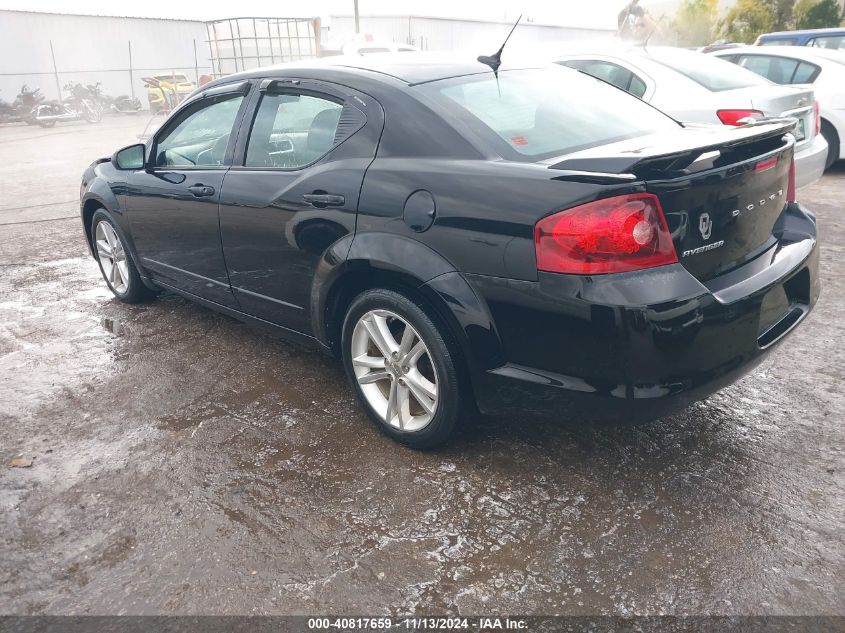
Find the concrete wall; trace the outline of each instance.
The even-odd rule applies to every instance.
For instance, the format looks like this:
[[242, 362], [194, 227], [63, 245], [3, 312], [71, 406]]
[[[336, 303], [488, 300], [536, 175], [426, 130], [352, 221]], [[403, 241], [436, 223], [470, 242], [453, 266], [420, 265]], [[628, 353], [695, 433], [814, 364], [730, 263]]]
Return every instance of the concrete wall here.
[[[474, 20], [393, 15], [395, 16], [360, 16], [361, 35], [372, 35], [373, 39], [413, 44], [422, 50], [440, 51], [467, 50], [492, 53], [504, 39], [511, 27], [512, 23]], [[574, 28], [523, 22], [514, 32], [508, 46], [516, 48], [540, 45], [547, 43], [613, 36], [614, 30]], [[341, 44], [354, 36], [354, 17], [345, 15], [331, 15], [327, 29], [323, 31], [324, 41]]]
[[[0, 15], [0, 98], [11, 102], [24, 82], [32, 88], [39, 87], [47, 98], [57, 98], [50, 47], [51, 40], [62, 86], [70, 80], [86, 84], [101, 81], [104, 92], [113, 96], [130, 93], [132, 87], [146, 108], [146, 89], [141, 81], [142, 76], [174, 71], [186, 73], [191, 80], [196, 80], [194, 46], [195, 41], [200, 75], [211, 70], [204, 23], [195, 21], [51, 14], [1, 10]], [[129, 66], [129, 41], [132, 45], [133, 79], [130, 83]]]

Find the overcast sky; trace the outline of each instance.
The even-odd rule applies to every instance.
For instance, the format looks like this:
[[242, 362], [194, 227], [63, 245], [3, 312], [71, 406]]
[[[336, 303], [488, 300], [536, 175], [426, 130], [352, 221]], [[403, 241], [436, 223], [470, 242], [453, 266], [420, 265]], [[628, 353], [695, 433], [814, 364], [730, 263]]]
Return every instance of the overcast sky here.
[[[258, 17], [324, 17], [334, 14], [353, 14], [353, 0], [307, 0], [303, 2], [288, 2], [277, 0], [202, 1], [146, 0], [130, 2], [118, 0], [0, 0], [0, 9], [11, 9], [66, 13], [193, 19], [206, 20], [241, 16]], [[625, 0], [423, 0], [359, 0], [360, 14], [381, 14], [420, 15], [502, 20], [514, 20], [521, 13], [537, 22], [566, 25], [615, 28], [617, 12], [624, 6]], [[666, 5], [674, 5], [677, 0], [641, 0], [644, 7], [652, 6], [658, 13], [664, 12]]]

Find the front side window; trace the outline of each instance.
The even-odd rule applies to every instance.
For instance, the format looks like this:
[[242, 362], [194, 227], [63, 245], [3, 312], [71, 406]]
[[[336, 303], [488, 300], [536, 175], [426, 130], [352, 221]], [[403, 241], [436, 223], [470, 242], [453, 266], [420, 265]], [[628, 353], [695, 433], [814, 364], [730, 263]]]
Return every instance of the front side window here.
[[230, 95], [201, 101], [178, 115], [176, 120], [167, 126], [165, 134], [157, 139], [155, 165], [160, 166], [188, 167], [197, 166], [218, 166], [224, 163], [225, 153], [237, 114], [243, 100], [242, 95]]
[[249, 138], [245, 166], [294, 169], [303, 167], [317, 160], [333, 148], [340, 116], [343, 106], [330, 98], [305, 94], [268, 94], [262, 96]]
[[520, 160], [541, 160], [595, 146], [663, 131], [680, 129], [679, 124], [664, 114], [640, 100], [601, 81], [559, 66], [540, 69], [500, 71], [498, 81], [492, 72], [421, 84], [419, 88], [441, 105], [446, 112], [476, 132], [504, 157]]

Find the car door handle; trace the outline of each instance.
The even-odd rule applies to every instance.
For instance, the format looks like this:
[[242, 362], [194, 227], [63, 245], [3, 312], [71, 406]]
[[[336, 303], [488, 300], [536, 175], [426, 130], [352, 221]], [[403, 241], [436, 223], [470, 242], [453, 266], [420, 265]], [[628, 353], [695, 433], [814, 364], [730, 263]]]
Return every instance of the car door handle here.
[[319, 190], [309, 194], [304, 194], [303, 199], [315, 207], [320, 208], [324, 208], [330, 206], [343, 206], [345, 203], [345, 197], [341, 195], [327, 193]]
[[187, 189], [196, 197], [206, 197], [214, 195], [215, 191], [214, 187], [199, 184], [191, 186]]

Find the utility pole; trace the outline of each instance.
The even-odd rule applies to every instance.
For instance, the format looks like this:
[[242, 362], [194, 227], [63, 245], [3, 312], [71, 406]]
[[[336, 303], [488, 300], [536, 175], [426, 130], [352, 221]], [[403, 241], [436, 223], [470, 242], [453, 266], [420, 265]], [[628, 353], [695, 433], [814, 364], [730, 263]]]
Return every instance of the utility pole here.
[[53, 69], [57, 92], [57, 98], [59, 101], [63, 101], [63, 96], [56, 63], [53, 45], [52, 40], [50, 40], [49, 43], [51, 54]]
[[354, 0], [354, 15], [355, 33], [358, 34], [360, 33], [359, 12], [358, 4], [358, 0]]

